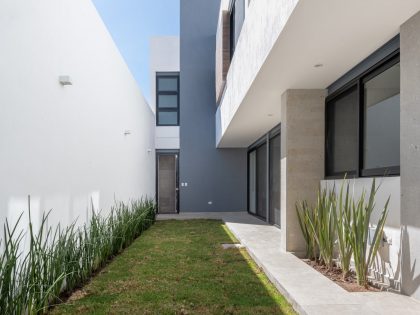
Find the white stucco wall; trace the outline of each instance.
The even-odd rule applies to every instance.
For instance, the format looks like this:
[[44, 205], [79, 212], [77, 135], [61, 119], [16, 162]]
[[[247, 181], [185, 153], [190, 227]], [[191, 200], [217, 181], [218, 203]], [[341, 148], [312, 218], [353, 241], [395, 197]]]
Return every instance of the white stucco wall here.
[[[328, 0], [319, 1], [305, 0], [267, 0], [263, 1], [251, 0], [227, 77], [225, 91], [216, 114], [216, 145], [220, 148], [246, 148], [282, 121], [280, 108], [281, 96], [287, 89], [324, 89], [398, 34], [400, 25], [420, 9], [420, 2], [416, 0], [399, 1], [395, 0], [386, 1], [378, 0], [365, 1], [361, 0], [346, 1]], [[359, 17], [355, 24], [354, 16]]]
[[[150, 42], [150, 80], [151, 84], [150, 105], [154, 113], [156, 110], [156, 72], [180, 72], [180, 44], [179, 37], [175, 36], [162, 36], [160, 37], [153, 37]], [[179, 134], [179, 127], [175, 126], [156, 126], [156, 149], [179, 149], [180, 145]]]
[[[391, 285], [396, 289], [400, 290], [401, 273], [400, 275], [401, 265], [400, 257], [401, 233], [400, 227], [401, 215], [401, 192], [400, 177], [384, 177], [380, 178], [376, 178], [376, 185], [380, 187], [376, 195], [375, 209], [372, 215], [371, 224], [376, 225], [378, 221], [381, 212], [387, 200], [390, 197], [388, 216], [384, 230], [384, 237], [386, 240], [380, 248], [379, 253], [380, 260], [378, 258], [372, 268], [377, 279]], [[368, 199], [373, 179], [374, 178], [358, 178], [349, 180], [350, 186], [350, 193], [357, 200], [365, 190]], [[335, 188], [338, 193], [343, 181], [344, 180], [325, 180], [321, 182], [321, 187]]]
[[[229, 126], [239, 107], [249, 91], [249, 90], [285, 25], [299, 0], [275, 0], [257, 1], [250, 2], [246, 9], [246, 15], [227, 76], [225, 93], [217, 110], [216, 115], [216, 145], [218, 145]], [[278, 119], [268, 117], [265, 121], [263, 129], [258, 135], [258, 137], [279, 123]], [[226, 9], [229, 3], [227, 0], [222, 3], [222, 9]]]
[[[86, 219], [91, 201], [96, 209], [109, 210], [114, 201], [147, 196], [154, 197], [155, 192], [154, 143], [154, 115], [147, 104], [129, 70], [91, 1], [83, 0], [0, 0], [0, 39], [1, 43], [0, 80], [0, 223], [7, 217], [13, 222], [21, 212], [27, 209], [27, 196], [31, 195], [33, 220], [38, 221], [43, 211], [53, 209], [49, 222], [67, 224], [77, 218], [80, 224]], [[58, 79], [60, 75], [69, 75], [74, 83], [70, 86], [61, 86]]]

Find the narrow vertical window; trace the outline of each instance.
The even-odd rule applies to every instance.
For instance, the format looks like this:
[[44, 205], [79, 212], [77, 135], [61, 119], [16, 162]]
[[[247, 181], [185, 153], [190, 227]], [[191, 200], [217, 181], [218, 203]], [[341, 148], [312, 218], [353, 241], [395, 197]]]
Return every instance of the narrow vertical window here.
[[358, 94], [357, 85], [353, 87], [327, 103], [326, 120], [327, 127], [326, 144], [326, 160], [327, 158], [326, 169], [327, 175], [332, 176], [342, 175], [346, 173], [349, 175], [355, 175], [358, 167], [358, 103]]
[[236, 44], [235, 35], [235, 12], [236, 0], [232, 1], [232, 5], [230, 13], [230, 59], [232, 59], [234, 54]]
[[158, 73], [156, 79], [156, 122], [158, 126], [179, 126], [179, 73], [172, 74], [168, 74]]

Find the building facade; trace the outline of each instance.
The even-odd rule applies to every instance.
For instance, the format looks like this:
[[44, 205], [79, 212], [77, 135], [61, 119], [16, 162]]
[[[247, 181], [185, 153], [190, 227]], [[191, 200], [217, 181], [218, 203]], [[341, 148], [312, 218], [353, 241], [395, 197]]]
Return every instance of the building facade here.
[[296, 202], [302, 200], [315, 201], [319, 187], [337, 187], [347, 173], [356, 196], [369, 189], [374, 177], [381, 184], [372, 223], [376, 222], [381, 208], [391, 195], [390, 210], [378, 262], [371, 272], [382, 282], [405, 294], [420, 298], [420, 270], [416, 263], [420, 253], [417, 243], [420, 239], [420, 14], [420, 4], [417, 0], [399, 1], [349, 1], [271, 0], [263, 1], [247, 0], [197, 1], [181, 0], [180, 75], [180, 179], [189, 186], [180, 188], [180, 211], [227, 211], [244, 210], [278, 226], [282, 232], [281, 248], [301, 255], [305, 248], [295, 209]]

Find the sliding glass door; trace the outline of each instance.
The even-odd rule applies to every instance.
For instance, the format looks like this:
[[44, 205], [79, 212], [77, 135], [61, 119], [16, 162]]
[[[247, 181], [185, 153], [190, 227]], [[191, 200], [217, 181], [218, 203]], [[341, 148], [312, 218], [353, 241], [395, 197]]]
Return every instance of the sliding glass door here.
[[280, 136], [278, 128], [276, 132], [272, 132], [264, 137], [249, 149], [248, 158], [248, 211], [274, 225], [280, 226]]

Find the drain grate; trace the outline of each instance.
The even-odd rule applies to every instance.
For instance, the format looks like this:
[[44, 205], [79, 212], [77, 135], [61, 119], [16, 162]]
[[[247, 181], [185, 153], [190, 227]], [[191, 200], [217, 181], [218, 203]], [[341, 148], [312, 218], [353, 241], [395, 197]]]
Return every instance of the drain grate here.
[[224, 249], [239, 248], [244, 248], [244, 246], [242, 244], [238, 243], [224, 243], [226, 244], [221, 244], [223, 248]]

